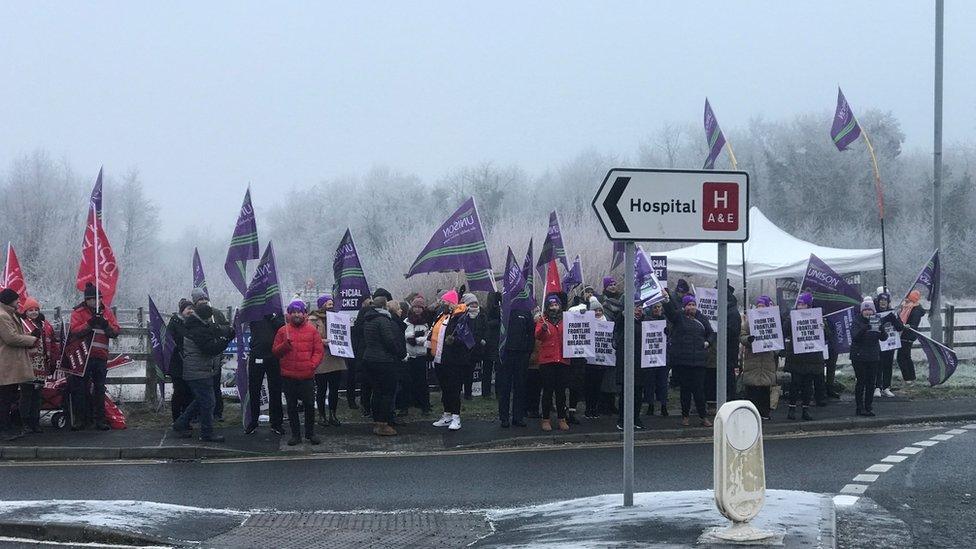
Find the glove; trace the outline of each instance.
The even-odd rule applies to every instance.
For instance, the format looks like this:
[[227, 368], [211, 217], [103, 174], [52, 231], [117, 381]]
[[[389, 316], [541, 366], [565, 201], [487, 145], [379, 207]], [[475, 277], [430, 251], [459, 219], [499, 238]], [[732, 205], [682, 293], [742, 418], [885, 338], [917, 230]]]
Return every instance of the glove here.
[[750, 344], [754, 342], [756, 338], [752, 335], [749, 335], [747, 339], [748, 343], [750, 343]]
[[446, 343], [449, 345], [453, 345], [455, 340], [454, 336], [452, 334], [445, 339], [445, 343]]
[[91, 317], [87, 323], [87, 326], [92, 329], [96, 329], [100, 327], [98, 321], [98, 317]]
[[415, 346], [417, 345], [417, 341], [416, 337], [408, 337], [406, 341], [407, 341], [407, 343], [413, 346]]
[[40, 340], [42, 333], [40, 328], [36, 328], [29, 334], [32, 336]]

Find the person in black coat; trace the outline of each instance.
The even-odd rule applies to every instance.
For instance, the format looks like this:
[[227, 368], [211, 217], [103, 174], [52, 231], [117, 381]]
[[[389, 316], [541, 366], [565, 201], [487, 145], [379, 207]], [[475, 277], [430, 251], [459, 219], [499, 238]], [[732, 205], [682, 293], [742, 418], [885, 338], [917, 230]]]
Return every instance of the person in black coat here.
[[370, 417], [372, 413], [370, 408], [372, 392], [367, 373], [363, 364], [362, 358], [365, 347], [363, 330], [366, 312], [373, 308], [373, 296], [362, 301], [360, 309], [350, 330], [350, 337], [353, 350], [354, 358], [347, 362], [347, 369], [349, 377], [347, 381], [347, 399], [350, 409], [356, 409], [355, 398], [357, 384], [360, 391], [361, 412], [363, 417]]
[[404, 335], [405, 327], [387, 308], [387, 299], [381, 295], [373, 298], [372, 307], [363, 313], [363, 347], [362, 364], [366, 371], [372, 387], [372, 391], [370, 407], [375, 425], [373, 431], [375, 435], [390, 436], [398, 434], [391, 425], [394, 418], [394, 397], [399, 374], [407, 354]]
[[901, 331], [901, 346], [898, 350], [896, 358], [903, 380], [907, 383], [915, 382], [916, 377], [915, 366], [911, 356], [911, 349], [918, 336], [913, 330], [918, 330], [920, 322], [926, 311], [920, 303], [921, 295], [918, 290], [911, 290], [903, 303], [899, 316], [905, 326], [912, 329]]
[[[891, 390], [892, 373], [895, 355], [895, 350], [881, 351], [878, 370], [876, 376], [875, 391], [874, 396], [892, 397], [896, 396]], [[895, 331], [900, 333], [904, 331], [904, 326], [897, 312], [893, 312], [890, 303], [890, 294], [882, 292], [875, 299], [876, 312], [882, 317], [882, 329], [887, 329], [888, 325]]]
[[854, 319], [851, 328], [851, 342], [850, 356], [856, 377], [855, 395], [856, 409], [856, 415], [874, 416], [872, 408], [876, 376], [880, 357], [880, 342], [887, 339], [888, 335], [881, 325], [881, 320], [876, 313], [873, 302], [869, 298], [862, 302], [860, 309], [861, 314]]
[[[640, 412], [645, 382], [646, 370], [641, 367], [641, 326], [644, 319], [643, 309], [639, 306], [634, 307], [634, 318], [632, 325], [634, 332], [634, 347], [632, 351], [634, 355], [634, 428], [640, 430], [645, 427], [640, 419]], [[625, 401], [624, 388], [624, 357], [626, 351], [624, 341], [624, 331], [626, 323], [621, 321], [614, 324], [614, 346], [616, 350], [615, 372], [618, 388], [618, 415], [617, 426], [618, 430], [623, 430], [624, 420], [624, 405]]]
[[726, 370], [726, 401], [735, 400], [736, 396], [735, 369], [739, 368], [739, 352], [741, 332], [741, 314], [738, 308], [738, 302], [732, 286], [728, 285], [727, 291], [728, 295], [726, 317], [727, 315], [726, 330], [727, 343]]
[[499, 347], [501, 322], [501, 293], [496, 291], [488, 294], [485, 310], [482, 314], [485, 320], [486, 332], [486, 343], [482, 363], [481, 379], [482, 397], [489, 400], [492, 396], [492, 378], [496, 368], [500, 361]]
[[251, 423], [245, 427], [245, 434], [253, 434], [257, 428], [260, 413], [261, 393], [264, 378], [267, 377], [270, 425], [272, 431], [280, 435], [284, 433], [283, 428], [282, 388], [279, 359], [273, 355], [272, 349], [275, 336], [280, 328], [285, 324], [284, 318], [280, 313], [266, 315], [260, 320], [249, 322], [251, 340], [248, 361], [248, 388]]
[[[822, 351], [799, 353], [794, 352], [792, 326], [791, 318], [788, 314], [782, 321], [785, 349], [780, 353], [786, 358], [784, 370], [791, 374], [791, 380], [788, 398], [789, 407], [787, 419], [796, 420], [796, 407], [799, 400], [802, 404], [802, 420], [812, 420], [809, 410], [814, 391], [815, 380], [818, 375], [823, 375], [824, 367], [824, 361]], [[813, 296], [808, 292], [804, 292], [797, 298], [796, 309], [809, 309], [813, 302]]]
[[[464, 400], [473, 400], [473, 379], [475, 370], [483, 366], [483, 362], [487, 352], [488, 340], [488, 323], [487, 316], [482, 312], [480, 304], [474, 294], [468, 293], [462, 296], [462, 302], [467, 306], [468, 323], [475, 340], [475, 346], [471, 351], [471, 356], [464, 374]], [[484, 377], [481, 377], [483, 387]], [[481, 375], [485, 373], [482, 368]]]
[[188, 386], [183, 378], [183, 355], [184, 339], [186, 331], [185, 326], [185, 320], [193, 311], [193, 304], [188, 300], [184, 298], [179, 301], [178, 311], [172, 315], [167, 326], [167, 331], [172, 335], [175, 346], [170, 360], [169, 371], [173, 387], [173, 393], [171, 399], [171, 411], [173, 422], [180, 416], [192, 400], [192, 395]]
[[535, 344], [534, 332], [535, 324], [531, 310], [511, 310], [509, 314], [503, 351], [501, 355], [502, 361], [498, 364], [496, 391], [498, 399], [498, 411], [500, 424], [504, 429], [511, 425], [526, 427], [524, 420], [526, 408], [526, 379], [529, 360]]
[[682, 425], [690, 425], [689, 417], [692, 398], [703, 427], [712, 425], [708, 419], [705, 399], [704, 378], [709, 346], [714, 343], [715, 337], [709, 322], [697, 309], [697, 302], [694, 296], [689, 294], [683, 297], [680, 311], [673, 300], [667, 299], [664, 304], [665, 315], [671, 322], [671, 341], [669, 358], [673, 363], [673, 374], [678, 377], [681, 390]]

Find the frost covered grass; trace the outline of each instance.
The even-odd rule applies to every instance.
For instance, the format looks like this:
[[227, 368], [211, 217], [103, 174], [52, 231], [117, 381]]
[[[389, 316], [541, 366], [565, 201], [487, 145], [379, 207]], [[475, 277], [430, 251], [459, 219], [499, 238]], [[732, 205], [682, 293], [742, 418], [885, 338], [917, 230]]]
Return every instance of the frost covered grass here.
[[134, 531], [153, 526], [165, 521], [197, 518], [201, 514], [239, 517], [243, 521], [248, 513], [238, 511], [228, 510], [206, 509], [179, 505], [130, 500], [101, 501], [97, 500], [50, 500], [46, 501], [8, 501], [0, 502], [0, 517], [27, 513], [31, 522], [78, 523], [109, 528], [114, 528]]

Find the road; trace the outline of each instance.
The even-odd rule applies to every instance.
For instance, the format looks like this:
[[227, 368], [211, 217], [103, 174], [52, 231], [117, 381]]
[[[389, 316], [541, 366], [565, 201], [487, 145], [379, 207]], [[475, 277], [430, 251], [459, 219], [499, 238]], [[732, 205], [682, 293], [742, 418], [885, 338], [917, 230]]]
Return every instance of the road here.
[[[621, 449], [592, 447], [409, 456], [299, 459], [280, 461], [236, 461], [193, 463], [113, 464], [67, 464], [0, 467], [0, 498], [7, 500], [84, 499], [133, 499], [211, 508], [302, 510], [474, 509], [512, 506], [617, 492], [621, 489]], [[887, 519], [904, 521], [917, 546], [929, 546], [928, 539], [945, 546], [972, 541], [960, 524], [974, 524], [976, 481], [970, 457], [976, 452], [976, 431], [961, 430], [961, 434], [918, 453], [897, 464], [869, 485], [861, 501], [877, 503]], [[836, 494], [856, 476], [898, 450], [958, 426], [941, 426], [929, 428], [917, 427], [850, 434], [767, 439], [765, 446], [767, 487]], [[636, 490], [649, 492], [711, 488], [712, 445], [700, 442], [641, 445], [636, 450]]]

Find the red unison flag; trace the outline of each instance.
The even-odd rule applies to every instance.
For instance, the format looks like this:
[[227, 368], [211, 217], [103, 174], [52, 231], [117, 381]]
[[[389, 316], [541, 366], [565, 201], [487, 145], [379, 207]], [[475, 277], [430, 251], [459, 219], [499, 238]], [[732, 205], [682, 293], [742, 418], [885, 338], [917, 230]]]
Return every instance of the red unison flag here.
[[82, 249], [82, 258], [78, 270], [76, 287], [81, 292], [89, 282], [97, 286], [102, 301], [107, 306], [111, 305], [116, 289], [119, 273], [113, 250], [105, 233], [101, 218], [101, 182], [102, 176], [100, 171], [99, 176], [92, 194]]
[[2, 284], [0, 287], [7, 288], [16, 291], [19, 295], [18, 305], [21, 309], [23, 304], [29, 296], [21, 267], [16, 254], [11, 244], [8, 243], [8, 247], [4, 269]]

